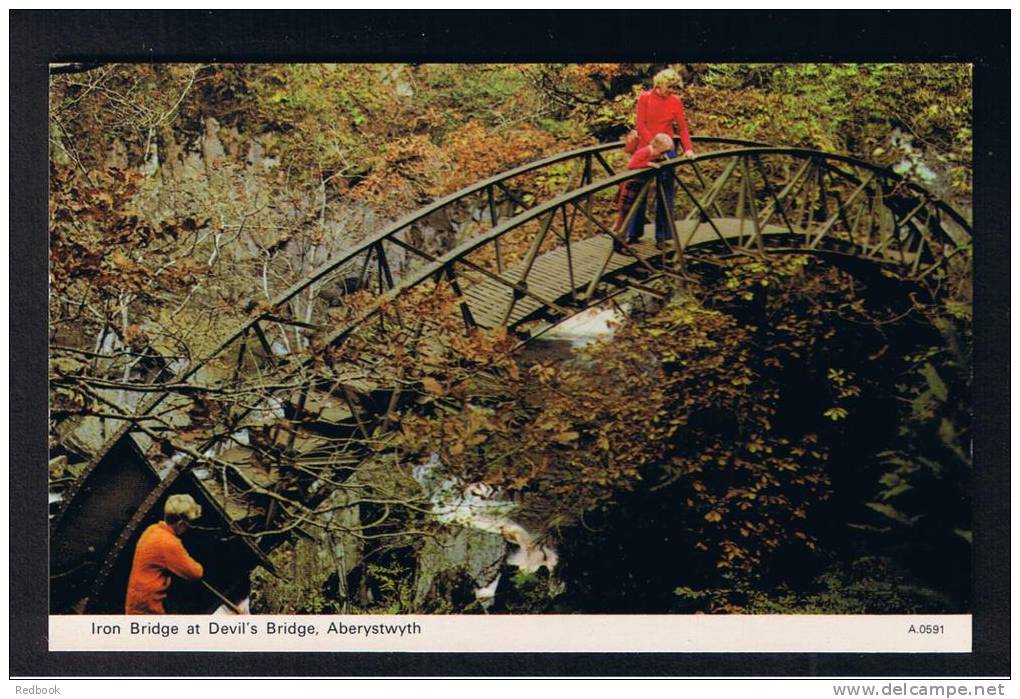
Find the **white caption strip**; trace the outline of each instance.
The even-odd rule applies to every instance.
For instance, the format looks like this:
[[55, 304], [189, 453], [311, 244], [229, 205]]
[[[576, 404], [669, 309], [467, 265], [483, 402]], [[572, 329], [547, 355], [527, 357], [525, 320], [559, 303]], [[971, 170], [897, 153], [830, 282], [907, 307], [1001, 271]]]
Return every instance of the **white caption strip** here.
[[51, 651], [303, 651], [512, 652], [516, 651], [591, 652], [970, 652], [972, 640], [971, 615], [794, 616], [624, 615], [514, 616], [141, 616], [84, 616], [51, 616], [49, 647]]

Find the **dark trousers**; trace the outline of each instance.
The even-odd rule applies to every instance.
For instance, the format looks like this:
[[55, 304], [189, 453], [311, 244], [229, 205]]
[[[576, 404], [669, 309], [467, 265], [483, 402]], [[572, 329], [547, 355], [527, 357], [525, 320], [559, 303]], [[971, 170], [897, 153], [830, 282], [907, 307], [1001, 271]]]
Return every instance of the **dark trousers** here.
[[[657, 173], [657, 182], [656, 186], [662, 189], [665, 196], [665, 201], [654, 191], [650, 192], [648, 196], [654, 196], [656, 201], [655, 241], [666, 241], [671, 239], [670, 225], [667, 218], [672, 215], [674, 201], [675, 187], [674, 175], [672, 170], [663, 170]], [[645, 206], [648, 199], [644, 199], [638, 204], [638, 208], [627, 227], [627, 242], [634, 242], [642, 236], [645, 222]], [[666, 157], [674, 158], [678, 153], [674, 150], [666, 152]]]

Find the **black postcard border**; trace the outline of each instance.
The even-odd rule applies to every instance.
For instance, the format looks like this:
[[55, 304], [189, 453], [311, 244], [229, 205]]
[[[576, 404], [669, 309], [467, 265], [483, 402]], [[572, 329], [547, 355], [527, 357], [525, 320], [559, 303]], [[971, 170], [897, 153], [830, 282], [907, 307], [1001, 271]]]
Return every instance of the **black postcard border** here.
[[[10, 365], [10, 674], [15, 677], [185, 676], [687, 676], [1008, 676], [1010, 670], [1009, 479], [1009, 11], [562, 11], [112, 11], [11, 11], [10, 19]], [[975, 334], [974, 651], [966, 654], [883, 654], [435, 653], [272, 653], [49, 652], [47, 646], [47, 520], [40, 494], [46, 492], [47, 354], [47, 64], [51, 62], [192, 61], [426, 62], [637, 61], [668, 62], [785, 61], [961, 61], [974, 63], [975, 203]]]

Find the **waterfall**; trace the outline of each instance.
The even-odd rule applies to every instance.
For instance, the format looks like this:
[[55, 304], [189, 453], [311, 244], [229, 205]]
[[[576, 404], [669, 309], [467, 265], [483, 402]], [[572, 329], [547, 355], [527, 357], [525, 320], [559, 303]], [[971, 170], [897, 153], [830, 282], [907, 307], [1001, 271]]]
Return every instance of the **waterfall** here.
[[[440, 521], [499, 535], [516, 549], [507, 554], [505, 562], [531, 574], [545, 566], [551, 574], [558, 562], [558, 554], [552, 545], [539, 542], [536, 535], [510, 517], [517, 509], [517, 505], [504, 497], [500, 491], [484, 483], [465, 483], [454, 477], [443, 477], [439, 472], [442, 465], [437, 454], [433, 453], [429, 461], [414, 467], [412, 476], [426, 490], [433, 515]], [[482, 601], [493, 599], [499, 580], [498, 574], [491, 580], [476, 580], [475, 597]]]

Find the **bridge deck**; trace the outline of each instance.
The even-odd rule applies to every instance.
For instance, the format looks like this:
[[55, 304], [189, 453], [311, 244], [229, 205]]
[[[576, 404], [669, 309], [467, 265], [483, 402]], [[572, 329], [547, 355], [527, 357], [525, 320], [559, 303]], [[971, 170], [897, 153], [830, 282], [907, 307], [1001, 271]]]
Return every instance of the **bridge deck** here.
[[[848, 253], [872, 263], [909, 266], [919, 278], [970, 244], [956, 241], [954, 229], [969, 242], [970, 227], [963, 218], [923, 190], [867, 163], [805, 150], [753, 146], [671, 163], [669, 168], [695, 168], [695, 162], [716, 162], [709, 172], [723, 173], [708, 186], [696, 170], [704, 198], [686, 209], [690, 216], [704, 211], [703, 206], [720, 215], [710, 223], [682, 220], [676, 223], [683, 247], [702, 246], [705, 253], [728, 253], [724, 247], [704, 245], [725, 240], [734, 249], [751, 251]], [[346, 476], [365, 461], [350, 433], [370, 429], [386, 408], [371, 381], [337, 377], [335, 393], [313, 391], [288, 409], [299, 418], [258, 437], [276, 440], [264, 453], [240, 442], [220, 453], [220, 459], [236, 466], [232, 469], [195, 469], [195, 492], [220, 508], [226, 520], [254, 520], [258, 514], [269, 527], [276, 509], [267, 497], [247, 497], [252, 491], [271, 496], [276, 487], [308, 488], [304, 501], [311, 504], [342, 471]], [[647, 292], [646, 280], [667, 273], [673, 251], [655, 248], [651, 228], [646, 226], [644, 241], [631, 247], [638, 257], [613, 253], [611, 239], [603, 233], [538, 255], [529, 269], [511, 266], [494, 279], [482, 275], [462, 258], [460, 247], [438, 258], [422, 253], [421, 259], [442, 264], [402, 280], [395, 294], [423, 282], [440, 270], [456, 273], [473, 319], [480, 326], [517, 328], [531, 320], [553, 323], [630, 286]], [[179, 472], [174, 471], [153, 488], [151, 482], [159, 476], [139, 449], [132, 470], [113, 487], [103, 487], [103, 466], [117, 468], [125, 455], [113, 450], [118, 444], [137, 447], [127, 420], [105, 441], [85, 472], [67, 495], [80, 511], [96, 509], [97, 524], [81, 527], [73, 509], [65, 505], [54, 524], [53, 541], [69, 540], [77, 548], [64, 552], [57, 546], [58, 573], [102, 565], [92, 582], [94, 590], [102, 588], [144, 519], [152, 515]], [[297, 311], [287, 302], [305, 289], [321, 303], [309, 303], [307, 327], [329, 333], [338, 323], [321, 288], [341, 278], [344, 268], [378, 264], [377, 280], [390, 276], [386, 251], [407, 246], [398, 242], [402, 231], [449, 205], [458, 210], [467, 196], [484, 198], [493, 214], [506, 203], [514, 216], [516, 198], [504, 184], [523, 173], [567, 160], [556, 155], [471, 186], [397, 221], [386, 230], [278, 295], [272, 306], [283, 318], [264, 315], [254, 317], [213, 352], [215, 358], [179, 378], [197, 385], [218, 380], [224, 371], [265, 365], [254, 338], [257, 334], [266, 356], [274, 355], [264, 336], [265, 325], [306, 327], [288, 315]], [[478, 243], [488, 245], [507, 233], [561, 230], [556, 214], [563, 213], [562, 234], [567, 236], [576, 218], [569, 212], [609, 185], [588, 179], [576, 190], [550, 200], [531, 213], [496, 224]], [[159, 411], [172, 428], [186, 428], [191, 396], [168, 393], [140, 405], [148, 413], [169, 395]], [[388, 356], [367, 351], [349, 364], [358, 375], [365, 365], [380, 387], [398, 385], [390, 381]], [[724, 211], [783, 221], [785, 227], [769, 225], [759, 232], [748, 218], [725, 218]], [[788, 226], [787, 214], [803, 220], [807, 230]], [[91, 499], [99, 491], [118, 495], [106, 503]], [[787, 159], [776, 168], [764, 168], [760, 160]], [[581, 150], [587, 167], [599, 148]], [[280, 374], [305, 366], [284, 360]], [[521, 227], [548, 215], [548, 225]], [[81, 539], [80, 530], [94, 532], [92, 539]], [[123, 529], [109, 549], [113, 529]], [[265, 559], [251, 542], [255, 558]], [[213, 436], [213, 445], [224, 446], [223, 440]], [[310, 312], [325, 309], [325, 319]]]
[[[637, 256], [613, 253], [611, 240], [606, 235], [571, 242], [569, 256], [565, 246], [560, 246], [537, 257], [525, 280], [528, 291], [538, 297], [520, 296], [514, 303], [512, 287], [487, 277], [479, 277], [463, 284], [462, 289], [475, 322], [484, 327], [511, 326], [540, 316], [545, 306], [542, 300], [567, 306], [572, 292], [583, 292], [591, 281], [602, 271], [602, 278], [630, 283], [654, 273], [661, 263], [659, 258], [672, 252], [672, 241], [664, 251], [655, 247], [653, 226], [648, 225], [641, 241], [630, 246]], [[305, 409], [317, 418], [305, 423], [310, 435], [292, 444], [296, 462], [313, 464], [331, 457], [323, 452], [323, 443], [313, 436], [320, 430], [352, 423], [356, 418], [342, 399], [314, 390], [307, 398]], [[710, 223], [694, 221], [677, 221], [678, 238], [689, 248], [719, 241], [720, 234], [735, 248], [740, 243], [748, 244], [754, 227], [750, 221], [733, 218], [716, 218]], [[252, 463], [252, 452], [248, 447], [237, 445], [221, 457], [235, 464], [246, 480], [260, 487], [271, 487], [274, 475]], [[235, 520], [250, 514], [249, 504], [235, 492], [231, 494], [224, 488], [212, 486], [209, 492]], [[518, 266], [504, 271], [502, 277], [512, 283], [520, 280], [524, 267]], [[762, 231], [767, 237], [791, 232], [787, 229], [769, 224]], [[371, 392], [371, 385], [352, 386], [362, 392]]]
[[[641, 241], [630, 246], [636, 256], [613, 253], [611, 240], [606, 235], [571, 242], [569, 256], [565, 245], [537, 256], [525, 280], [528, 291], [538, 297], [521, 296], [513, 303], [514, 292], [511, 287], [489, 277], [478, 277], [462, 285], [462, 290], [475, 322], [484, 327], [511, 326], [540, 316], [546, 301], [567, 305], [572, 292], [583, 292], [593, 278], [600, 277], [628, 284], [654, 273], [661, 264], [661, 256], [672, 253], [672, 240], [664, 251], [655, 248], [653, 227], [649, 224]], [[352, 424], [355, 417], [342, 399], [314, 390], [307, 398], [305, 409], [317, 418], [305, 423], [308, 436], [291, 445], [296, 454], [294, 462], [312, 465], [324, 460], [337, 461], [322, 441], [314, 436], [320, 429]], [[733, 218], [713, 218], [711, 223], [693, 221], [677, 221], [677, 235], [686, 248], [720, 242], [720, 235], [733, 247], [752, 245], [753, 225], [750, 221]], [[272, 487], [273, 475], [247, 463], [251, 458], [251, 449], [236, 445], [223, 458], [236, 464], [247, 480], [261, 487]], [[250, 513], [249, 505], [234, 493], [232, 498], [224, 488], [210, 487], [211, 494], [232, 517], [238, 519]], [[802, 235], [802, 231], [767, 224], [761, 232], [773, 241], [783, 236], [782, 247], [787, 247], [790, 233]], [[501, 276], [510, 282], [521, 281], [523, 265], [506, 270]], [[373, 386], [351, 386], [367, 393]], [[773, 242], [769, 249], [777, 249]]]
[[[483, 327], [494, 327], [504, 324], [512, 326], [541, 311], [544, 306], [540, 299], [554, 302], [569, 297], [572, 291], [582, 291], [605, 263], [605, 276], [620, 275], [639, 268], [645, 269], [637, 257], [612, 252], [612, 242], [605, 234], [592, 238], [571, 242], [569, 256], [565, 245], [538, 256], [526, 278], [528, 291], [539, 297], [523, 296], [510, 308], [514, 292], [510, 287], [490, 278], [482, 278], [463, 289], [474, 320]], [[688, 247], [718, 241], [719, 237], [710, 224], [696, 221], [677, 221], [677, 230], [680, 240], [686, 242]], [[712, 220], [721, 235], [732, 242], [753, 233], [753, 225], [750, 221], [733, 218], [720, 218]], [[654, 227], [649, 223], [642, 239], [631, 247], [639, 257], [654, 260], [673, 248], [671, 240], [666, 251], [657, 250], [654, 243]], [[516, 268], [505, 271], [502, 277], [518, 282], [522, 269]], [[786, 232], [782, 227], [768, 225], [763, 231], [766, 235]], [[573, 269], [573, 285], [569, 271]]]

